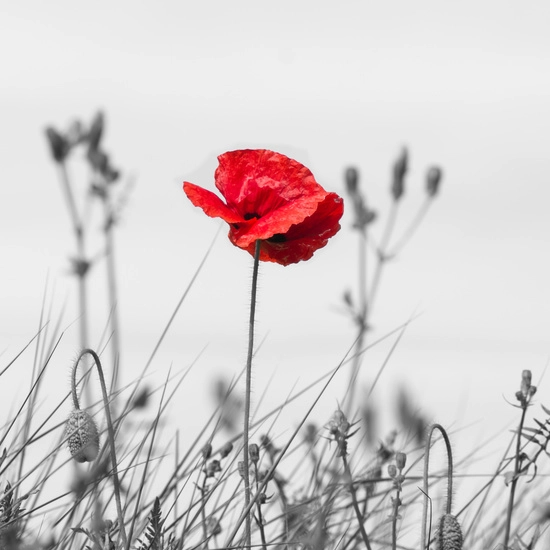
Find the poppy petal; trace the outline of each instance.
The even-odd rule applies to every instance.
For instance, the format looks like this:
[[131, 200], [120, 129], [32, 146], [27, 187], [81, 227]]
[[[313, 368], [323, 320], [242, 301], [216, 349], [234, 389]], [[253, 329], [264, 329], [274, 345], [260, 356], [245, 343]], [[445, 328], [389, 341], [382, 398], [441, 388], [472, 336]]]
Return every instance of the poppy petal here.
[[[340, 228], [339, 221], [343, 214], [343, 201], [336, 193], [329, 193], [326, 198], [319, 206], [315, 213], [299, 224], [292, 226], [287, 233], [280, 236], [286, 240], [276, 243], [276, 237], [271, 240], [262, 240], [259, 260], [278, 263], [285, 266], [310, 259], [316, 250], [323, 247], [328, 243], [328, 239], [336, 234]], [[255, 242], [243, 248], [253, 255], [255, 251]], [[239, 246], [232, 240], [230, 232], [230, 238], [235, 245]]]
[[210, 191], [188, 182], [184, 182], [183, 190], [194, 206], [200, 207], [208, 216], [221, 218], [228, 223], [239, 223], [244, 221], [241, 216], [233, 211], [216, 195]]

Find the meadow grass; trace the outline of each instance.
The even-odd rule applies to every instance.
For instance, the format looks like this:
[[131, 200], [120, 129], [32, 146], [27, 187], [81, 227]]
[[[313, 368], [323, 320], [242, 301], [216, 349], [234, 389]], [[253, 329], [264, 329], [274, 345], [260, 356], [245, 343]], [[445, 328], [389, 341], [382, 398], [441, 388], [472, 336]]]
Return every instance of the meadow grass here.
[[[426, 200], [403, 235], [394, 238], [395, 222], [400, 210], [408, 165], [408, 152], [403, 149], [392, 167], [392, 205], [377, 245], [370, 231], [376, 219], [354, 168], [344, 171], [358, 245], [358, 284], [354, 292], [344, 292], [342, 306], [356, 328], [352, 346], [342, 352], [341, 361], [260, 417], [245, 414], [245, 438], [241, 427], [245, 400], [238, 392], [239, 381], [247, 374], [244, 368], [228, 383], [217, 383], [217, 400], [194, 440], [181, 434], [186, 428], [167, 414], [194, 364], [181, 371], [169, 372], [165, 380], [155, 386], [148, 380], [149, 368], [177, 314], [197, 280], [210, 249], [205, 254], [134, 382], [121, 387], [119, 328], [114, 244], [116, 224], [114, 187], [119, 175], [102, 149], [103, 115], [98, 114], [87, 128], [79, 123], [64, 134], [49, 128], [47, 135], [66, 200], [76, 247], [73, 265], [81, 311], [78, 352], [64, 399], [52, 402], [43, 383], [53, 361], [68, 361], [59, 357], [58, 345], [64, 337], [61, 314], [55, 322], [44, 298], [37, 332], [16, 355], [0, 364], [1, 401], [13, 400], [12, 409], [0, 427], [0, 550], [44, 549], [207, 550], [249, 547], [291, 549], [405, 549], [437, 547], [444, 550], [509, 548], [538, 550], [550, 547], [547, 530], [550, 508], [542, 506], [536, 515], [527, 496], [538, 490], [543, 504], [547, 448], [550, 437], [550, 411], [543, 407], [542, 415], [531, 413], [536, 390], [528, 370], [519, 374], [514, 406], [518, 409], [517, 427], [494, 472], [486, 478], [469, 473], [483, 448], [460, 452], [462, 461], [453, 460], [453, 431], [439, 424], [429, 424], [404, 393], [399, 399], [400, 424], [380, 441], [369, 440], [375, 412], [357, 391], [357, 379], [365, 353], [385, 340], [392, 342], [386, 358], [377, 368], [371, 391], [384, 380], [380, 378], [411, 319], [376, 339], [370, 328], [378, 288], [384, 271], [420, 225], [439, 190], [441, 171], [432, 166], [426, 178]], [[91, 171], [91, 189], [104, 208], [104, 231], [110, 314], [99, 349], [89, 349], [89, 316], [86, 284], [91, 261], [86, 255], [86, 233], [82, 214], [78, 211], [66, 165], [70, 150], [85, 146]], [[336, 374], [349, 371], [348, 384], [335, 410], [326, 411], [324, 425], [315, 425], [311, 413], [331, 388]], [[32, 376], [24, 396], [18, 399], [3, 381], [22, 364], [32, 364]], [[297, 401], [304, 412], [290, 425], [281, 426], [280, 414]], [[459, 510], [453, 503], [457, 479], [472, 495]], [[100, 374], [102, 399], [93, 401], [98, 394], [96, 368]], [[249, 363], [258, 347], [250, 346]], [[92, 389], [79, 401], [84, 386]]]

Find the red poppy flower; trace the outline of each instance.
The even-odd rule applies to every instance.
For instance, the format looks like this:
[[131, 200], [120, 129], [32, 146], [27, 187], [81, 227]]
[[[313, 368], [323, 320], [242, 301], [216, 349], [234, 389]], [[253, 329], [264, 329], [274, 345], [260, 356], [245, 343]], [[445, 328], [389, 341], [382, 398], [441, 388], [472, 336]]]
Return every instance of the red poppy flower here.
[[261, 240], [260, 260], [287, 265], [310, 259], [316, 250], [325, 246], [329, 238], [336, 234], [340, 228], [339, 221], [343, 213], [343, 200], [337, 194], [326, 192], [315, 180], [309, 169], [296, 161], [273, 151], [259, 149], [227, 152], [218, 157], [219, 165], [215, 173], [215, 184], [225, 199], [226, 204], [214, 193], [188, 182], [184, 182], [184, 191], [193, 204], [201, 208], [208, 216], [221, 218], [230, 225], [229, 238], [234, 245], [254, 254], [256, 240]]

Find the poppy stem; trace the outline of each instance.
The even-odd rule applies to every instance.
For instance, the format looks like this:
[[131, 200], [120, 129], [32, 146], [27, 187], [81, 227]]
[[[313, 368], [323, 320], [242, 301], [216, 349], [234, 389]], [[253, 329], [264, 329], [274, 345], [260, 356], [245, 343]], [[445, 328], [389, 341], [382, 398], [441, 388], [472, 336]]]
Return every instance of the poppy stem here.
[[[254, 328], [258, 274], [261, 240], [257, 240], [255, 244], [254, 263], [253, 270], [251, 294], [251, 301], [249, 323], [249, 340], [247, 358], [244, 421], [243, 435], [244, 445], [243, 475], [245, 490], [245, 510], [249, 510], [251, 497], [250, 490], [249, 453], [249, 429], [250, 413], [251, 381], [252, 363], [254, 344]], [[246, 516], [245, 525], [245, 548], [251, 549], [251, 512], [249, 511]]]

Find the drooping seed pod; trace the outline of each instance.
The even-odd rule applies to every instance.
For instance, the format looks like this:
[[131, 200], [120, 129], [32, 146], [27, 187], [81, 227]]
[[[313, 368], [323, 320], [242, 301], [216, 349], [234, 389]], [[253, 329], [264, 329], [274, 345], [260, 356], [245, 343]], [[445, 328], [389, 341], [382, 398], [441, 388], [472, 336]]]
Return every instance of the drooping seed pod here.
[[463, 544], [463, 537], [461, 529], [456, 517], [450, 514], [444, 514], [438, 522], [438, 527], [436, 537], [437, 546], [438, 550], [462, 550]]
[[80, 410], [74, 410], [70, 415], [67, 421], [65, 432], [67, 439], [69, 450], [73, 458], [80, 463], [93, 461], [97, 458], [99, 451], [99, 435], [96, 423], [86, 411]]

